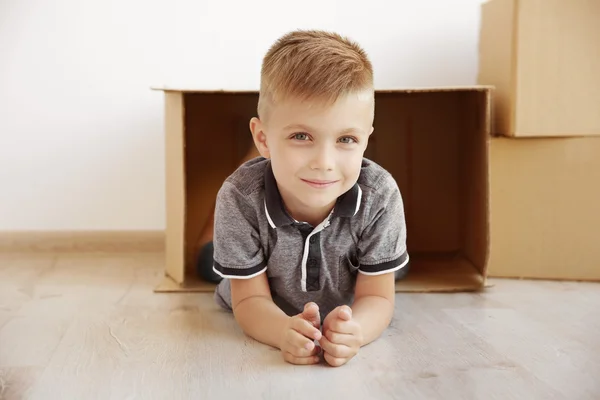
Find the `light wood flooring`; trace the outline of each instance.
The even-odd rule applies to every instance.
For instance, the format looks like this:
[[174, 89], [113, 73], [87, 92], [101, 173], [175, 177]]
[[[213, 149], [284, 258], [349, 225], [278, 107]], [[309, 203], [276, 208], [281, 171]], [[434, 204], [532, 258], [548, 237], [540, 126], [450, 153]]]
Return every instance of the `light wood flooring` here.
[[340, 369], [326, 366], [293, 366], [282, 361], [279, 352], [244, 336], [231, 315], [214, 305], [211, 294], [154, 294], [153, 289], [162, 276], [160, 253], [68, 254], [0, 254], [0, 399], [200, 399], [382, 399], [600, 399], [600, 284], [531, 281], [493, 280], [494, 286], [482, 294], [398, 294], [394, 322], [379, 340], [363, 348], [357, 357]]

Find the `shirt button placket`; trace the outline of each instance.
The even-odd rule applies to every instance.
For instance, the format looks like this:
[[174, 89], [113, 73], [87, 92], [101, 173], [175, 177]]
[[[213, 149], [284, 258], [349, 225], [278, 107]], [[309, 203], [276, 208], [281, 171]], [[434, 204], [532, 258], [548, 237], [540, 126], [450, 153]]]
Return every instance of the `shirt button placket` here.
[[320, 264], [318, 243], [318, 237], [319, 233], [315, 233], [310, 237], [309, 242], [309, 250], [307, 262], [307, 290], [312, 291], [319, 290], [320, 270]]

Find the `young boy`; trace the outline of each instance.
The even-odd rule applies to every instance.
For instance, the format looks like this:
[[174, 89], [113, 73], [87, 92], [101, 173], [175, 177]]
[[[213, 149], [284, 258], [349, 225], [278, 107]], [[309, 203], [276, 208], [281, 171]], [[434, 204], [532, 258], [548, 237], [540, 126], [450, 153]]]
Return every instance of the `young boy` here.
[[361, 347], [375, 340], [390, 323], [394, 311], [395, 273], [407, 265], [406, 234], [403, 204], [396, 182], [388, 172], [363, 156], [373, 129], [374, 95], [372, 66], [365, 53], [358, 45], [336, 34], [319, 31], [295, 31], [282, 36], [270, 49], [263, 60], [257, 118], [251, 118], [250, 127], [255, 144], [261, 156], [244, 163], [224, 183], [217, 195], [214, 228], [214, 271], [223, 278], [216, 289], [215, 298], [220, 305], [230, 310], [245, 333], [259, 341], [281, 349], [284, 360], [296, 364], [318, 363], [320, 349], [313, 340], [318, 340], [326, 361], [333, 366], [343, 365], [355, 356]]

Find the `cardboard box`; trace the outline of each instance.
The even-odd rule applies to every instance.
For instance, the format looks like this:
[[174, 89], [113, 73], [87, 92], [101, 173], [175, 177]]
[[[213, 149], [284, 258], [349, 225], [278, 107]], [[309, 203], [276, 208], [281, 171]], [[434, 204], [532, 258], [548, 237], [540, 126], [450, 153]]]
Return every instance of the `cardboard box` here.
[[[488, 146], [490, 134], [490, 106], [491, 89], [487, 87], [465, 87], [377, 91], [375, 129], [365, 156], [379, 163], [394, 175], [402, 191], [406, 212], [411, 269], [408, 277], [397, 284], [398, 291], [451, 291], [476, 290], [484, 287], [487, 267], [489, 226], [488, 221]], [[199, 235], [213, 208], [217, 192], [225, 178], [233, 172], [251, 144], [251, 136], [248, 126], [250, 118], [256, 115], [258, 92], [208, 91], [180, 88], [159, 88], [165, 92], [166, 176], [167, 211], [165, 280], [158, 286], [157, 291], [212, 291], [214, 286], [198, 279], [193, 272]]]
[[581, 138], [512, 139], [494, 138], [491, 143], [491, 243], [489, 269], [489, 275], [499, 277], [536, 278], [574, 280], [600, 280], [600, 246], [598, 230], [600, 226], [600, 137]]
[[563, 137], [600, 135], [600, 0], [491, 0], [482, 4], [479, 52], [479, 84], [495, 86], [494, 101], [493, 134], [517, 137]]

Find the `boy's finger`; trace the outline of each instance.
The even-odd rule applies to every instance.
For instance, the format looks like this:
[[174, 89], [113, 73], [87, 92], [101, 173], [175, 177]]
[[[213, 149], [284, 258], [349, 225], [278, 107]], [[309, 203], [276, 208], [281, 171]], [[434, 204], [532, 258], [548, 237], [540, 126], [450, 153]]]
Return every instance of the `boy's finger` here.
[[323, 336], [319, 341], [319, 343], [324, 353], [326, 353], [330, 351], [332, 351], [333, 343], [332, 343], [328, 340], [326, 336]]
[[311, 350], [307, 350], [303, 348], [296, 347], [289, 345], [285, 351], [296, 357], [308, 357], [317, 355], [319, 353], [316, 349], [316, 347]]
[[339, 319], [332, 322], [329, 328], [329, 330], [339, 333], [350, 334], [352, 334], [352, 324], [350, 321], [346, 321]]
[[283, 356], [285, 361], [286, 361], [292, 364], [301, 365], [310, 365], [318, 363], [321, 359], [317, 356], [299, 357], [298, 357], [288, 352], [284, 352]]
[[330, 365], [334, 367], [339, 367], [345, 364], [348, 360], [344, 358], [338, 358], [331, 355], [325, 352], [324, 357], [325, 361]]
[[335, 331], [330, 330], [324, 335], [326, 340], [333, 344], [344, 345], [350, 347], [354, 346], [357, 341], [356, 336], [352, 334], [335, 332]]
[[293, 350], [287, 350], [292, 353], [296, 356], [309, 356], [314, 349], [315, 345], [313, 341], [305, 336], [293, 330], [290, 330], [286, 338], [286, 342], [289, 344], [289, 348]]
[[317, 304], [313, 302], [312, 302], [305, 304], [304, 310], [302, 314], [303, 318], [310, 322], [317, 328], [320, 326], [320, 316], [319, 309]]
[[324, 353], [336, 358], [348, 358], [351, 354], [351, 350], [348, 346], [344, 345], [336, 344], [331, 342], [324, 336], [319, 342], [322, 347]]
[[352, 317], [352, 310], [350, 307], [346, 306], [343, 306], [339, 308], [338, 313], [338, 318], [343, 319], [341, 320], [349, 321]]
[[292, 328], [297, 332], [312, 340], [314, 339], [319, 340], [322, 336], [320, 331], [310, 322], [304, 319], [300, 318], [295, 318], [292, 324]]
[[356, 334], [360, 328], [357, 322], [352, 320], [346, 321], [341, 319], [333, 320], [329, 327], [329, 330], [339, 333], [352, 334]]
[[319, 308], [317, 304], [313, 302], [309, 302], [304, 306], [303, 315], [308, 316], [314, 316], [318, 315], [319, 311]]

